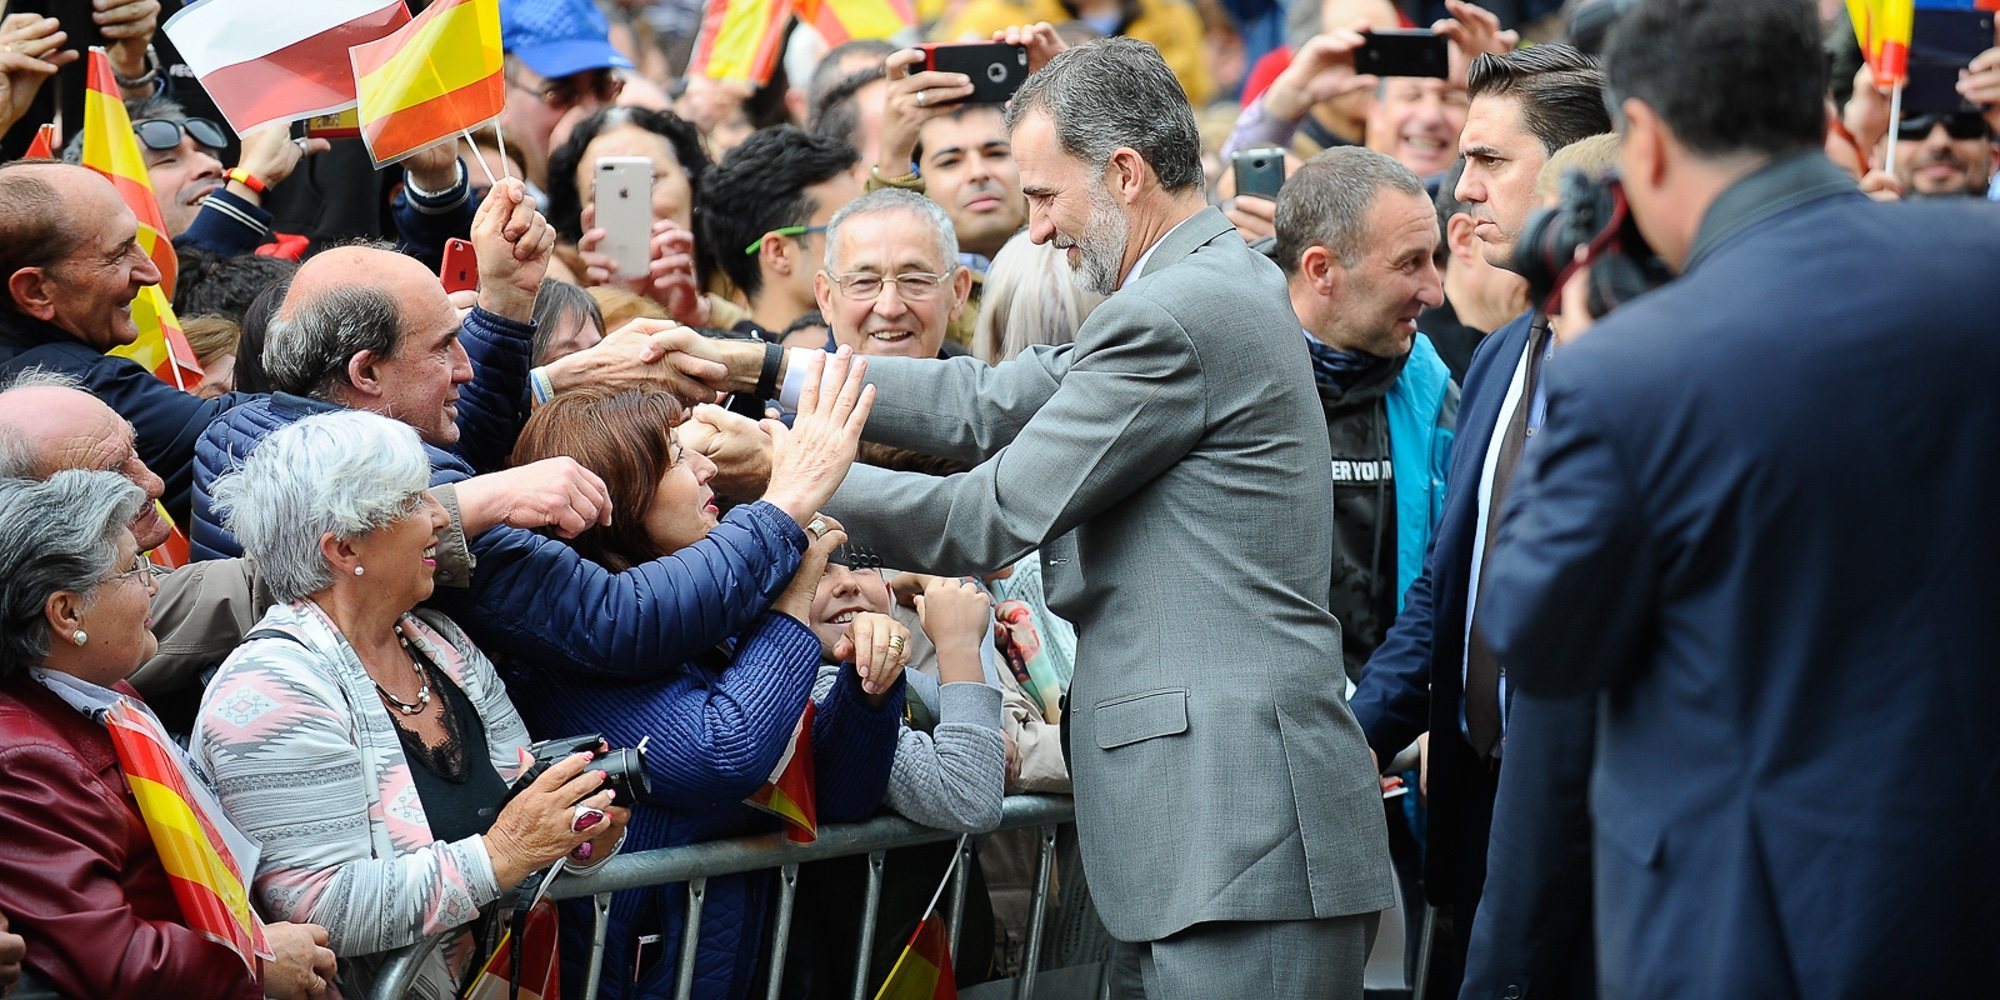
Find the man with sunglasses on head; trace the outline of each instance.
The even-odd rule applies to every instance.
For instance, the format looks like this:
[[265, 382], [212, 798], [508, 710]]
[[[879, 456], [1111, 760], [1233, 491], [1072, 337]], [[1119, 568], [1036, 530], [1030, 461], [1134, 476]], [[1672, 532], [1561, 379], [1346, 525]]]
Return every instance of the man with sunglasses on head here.
[[545, 190], [547, 161], [557, 126], [566, 120], [577, 121], [616, 100], [624, 85], [619, 71], [632, 69], [632, 63], [611, 46], [607, 21], [590, 0], [503, 0], [500, 4], [506, 95], [502, 126], [512, 147], [518, 149], [530, 182]]
[[1994, 139], [1985, 118], [1976, 110], [1947, 113], [1906, 114], [1898, 126], [1898, 149], [1892, 171], [1909, 197], [1986, 197], [1993, 169]]

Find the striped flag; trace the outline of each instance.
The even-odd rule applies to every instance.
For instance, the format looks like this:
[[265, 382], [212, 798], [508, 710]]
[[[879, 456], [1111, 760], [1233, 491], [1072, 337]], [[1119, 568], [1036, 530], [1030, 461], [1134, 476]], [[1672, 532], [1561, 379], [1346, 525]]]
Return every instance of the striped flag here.
[[233, 950], [255, 974], [256, 953], [268, 953], [261, 925], [249, 902], [247, 870], [254, 866], [254, 855], [231, 844], [213, 797], [192, 788], [173, 742], [153, 715], [123, 697], [103, 715], [113, 747], [166, 872], [188, 928]]
[[709, 0], [686, 75], [761, 85], [769, 81], [780, 55], [786, 28], [795, 9], [794, 0]]
[[796, 843], [812, 843], [817, 837], [814, 767], [811, 740], [815, 706], [808, 702], [783, 755], [764, 784], [745, 802], [752, 806], [778, 816], [785, 822], [787, 840]]
[[148, 560], [156, 566], [169, 571], [188, 565], [191, 560], [191, 547], [189, 539], [160, 501], [154, 500], [153, 504], [159, 517], [169, 528], [168, 539], [146, 553]]
[[811, 24], [830, 48], [858, 39], [886, 39], [916, 26], [917, 18], [912, 0], [798, 0], [798, 13], [801, 20]]
[[202, 380], [202, 370], [179, 327], [169, 300], [177, 271], [177, 257], [169, 238], [131, 122], [123, 105], [107, 54], [99, 47], [89, 52], [83, 140], [82, 164], [109, 179], [138, 220], [138, 243], [160, 270], [161, 284], [142, 288], [131, 304], [132, 319], [139, 332], [133, 343], [114, 348], [107, 353], [134, 360], [157, 377], [184, 390], [191, 390]]
[[160, 26], [238, 135], [266, 125], [341, 110], [356, 103], [355, 80], [347, 57], [351, 46], [379, 39], [407, 23], [411, 18], [401, 0], [194, 0]]
[[506, 97], [498, 0], [439, 0], [413, 21], [384, 38], [350, 49], [363, 140], [378, 168], [460, 133], [480, 127], [500, 117]]
[[873, 1000], [954, 1000], [957, 996], [948, 942], [942, 917], [933, 911], [921, 921]]
[[1847, 0], [1852, 26], [1861, 50], [1879, 88], [1887, 90], [1902, 86], [1908, 79], [1908, 55], [1913, 32], [1915, 0]]
[[36, 134], [24, 154], [23, 159], [58, 159], [55, 124], [45, 123], [38, 127]]

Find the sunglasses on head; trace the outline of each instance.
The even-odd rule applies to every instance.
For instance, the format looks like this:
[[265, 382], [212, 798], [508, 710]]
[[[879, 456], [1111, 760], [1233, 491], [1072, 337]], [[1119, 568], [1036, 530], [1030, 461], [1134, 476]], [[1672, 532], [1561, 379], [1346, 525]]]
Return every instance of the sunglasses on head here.
[[1904, 141], [1921, 141], [1929, 135], [1935, 125], [1943, 124], [1950, 139], [1963, 141], [1986, 137], [1988, 133], [1987, 123], [1979, 112], [1959, 112], [1948, 114], [1929, 113], [1905, 117], [1898, 126], [1899, 138]]
[[154, 151], [172, 150], [178, 146], [184, 133], [199, 145], [218, 150], [228, 146], [228, 138], [220, 126], [211, 120], [200, 118], [173, 119], [152, 118], [133, 121], [133, 131], [143, 146]]

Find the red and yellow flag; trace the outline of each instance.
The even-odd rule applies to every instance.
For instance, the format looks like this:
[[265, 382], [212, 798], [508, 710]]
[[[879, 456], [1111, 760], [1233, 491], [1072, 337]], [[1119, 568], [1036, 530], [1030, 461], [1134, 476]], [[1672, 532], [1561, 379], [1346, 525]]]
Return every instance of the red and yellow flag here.
[[58, 159], [55, 124], [45, 123], [38, 127], [36, 134], [24, 154], [23, 159]]
[[713, 79], [761, 85], [769, 81], [780, 55], [786, 28], [795, 9], [795, 0], [709, 0], [687, 72], [688, 76], [705, 76]]
[[255, 953], [267, 951], [260, 922], [250, 905], [245, 868], [192, 792], [169, 737], [151, 715], [122, 699], [105, 714], [105, 722], [116, 754], [162, 862], [188, 927], [236, 952], [253, 972], [257, 969]]
[[191, 560], [191, 544], [186, 534], [177, 524], [162, 503], [156, 500], [154, 504], [158, 516], [168, 527], [169, 535], [166, 541], [147, 552], [148, 561], [161, 568], [171, 570], [188, 565]]
[[377, 167], [386, 165], [462, 132], [480, 127], [500, 117], [506, 97], [498, 0], [440, 0], [415, 19], [384, 38], [352, 47], [349, 52], [355, 78], [362, 137]]
[[817, 837], [814, 763], [811, 739], [816, 706], [808, 702], [783, 755], [765, 783], [745, 801], [750, 805], [778, 816], [785, 822], [787, 840], [796, 843], [812, 843]]
[[122, 102], [107, 54], [100, 48], [92, 48], [89, 55], [83, 139], [82, 164], [108, 178], [138, 220], [138, 244], [161, 271], [160, 285], [144, 287], [131, 304], [132, 319], [139, 332], [135, 342], [109, 350], [110, 355], [130, 358], [159, 378], [184, 390], [191, 390], [202, 380], [202, 370], [179, 327], [169, 302], [178, 264], [132, 125]]
[[1862, 53], [1872, 71], [1876, 85], [1886, 91], [1908, 81], [1908, 56], [1913, 32], [1915, 0], [1847, 0], [1852, 26]]
[[916, 25], [917, 17], [912, 0], [798, 0], [798, 14], [801, 20], [812, 25], [830, 48], [858, 39], [887, 39]]
[[921, 921], [908, 944], [896, 962], [874, 1000], [954, 1000], [957, 996], [948, 942], [942, 918], [933, 911]]

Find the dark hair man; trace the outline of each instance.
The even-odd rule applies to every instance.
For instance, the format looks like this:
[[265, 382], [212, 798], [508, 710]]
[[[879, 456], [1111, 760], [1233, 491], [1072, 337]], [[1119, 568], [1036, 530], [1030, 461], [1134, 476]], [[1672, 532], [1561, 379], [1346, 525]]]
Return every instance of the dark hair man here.
[[[1114, 936], [1137, 945], [1149, 997], [1231, 996], [1253, 981], [1267, 997], [1359, 996], [1370, 928], [1393, 896], [1378, 786], [1340, 690], [1338, 624], [1324, 606], [1330, 583], [1331, 519], [1310, 514], [1331, 496], [1330, 452], [1279, 270], [1248, 247], [1220, 211], [1206, 206], [1194, 114], [1155, 48], [1113, 37], [1065, 51], [1027, 79], [1007, 112], [1034, 240], [1064, 248], [1084, 284], [1111, 297], [1090, 315], [1072, 347], [1032, 350], [993, 369], [978, 360], [867, 359], [881, 399], [866, 434], [878, 442], [981, 464], [943, 479], [856, 466], [828, 509], [892, 563], [952, 574], [1000, 567], [1040, 549], [1055, 610], [1076, 623], [1079, 646], [1067, 720], [1081, 843], [1096, 902]], [[737, 390], [757, 382], [766, 356], [760, 345], [718, 342]], [[1030, 42], [1031, 61], [1054, 44], [1046, 26]]]
[[861, 194], [861, 186], [851, 173], [859, 156], [841, 140], [812, 135], [790, 126], [778, 126], [756, 132], [704, 175], [701, 203], [695, 207], [700, 250], [748, 299], [754, 329], [768, 332], [783, 331], [797, 318], [817, 308], [813, 288], [826, 224], [837, 210]]
[[[1406, 592], [1403, 609], [1364, 672], [1351, 705], [1379, 758], [1387, 761], [1425, 731], [1429, 810], [1424, 889], [1430, 903], [1451, 908], [1454, 931], [1437, 951], [1452, 958], [1467, 953], [1488, 879], [1488, 832], [1508, 738], [1512, 738], [1511, 696], [1498, 661], [1476, 632], [1485, 558], [1519, 453], [1539, 419], [1534, 378], [1550, 348], [1548, 325], [1525, 313], [1489, 336], [1476, 354], [1463, 385], [1446, 499], [1425, 573]], [[1600, 75], [1589, 58], [1563, 45], [1547, 44], [1475, 60], [1471, 71], [1472, 103], [1461, 146], [1467, 161], [1456, 194], [1467, 203], [1488, 262], [1509, 263], [1514, 234], [1537, 203], [1534, 186], [1546, 157], [1572, 140], [1610, 130]], [[1576, 951], [1568, 923], [1512, 927], [1509, 939], [1478, 957], [1483, 971], [1518, 989], [1530, 978], [1555, 995], [1594, 996], [1589, 954]], [[1513, 892], [1543, 891], [1549, 870], [1526, 864], [1493, 869], [1491, 877]], [[1554, 921], [1575, 921], [1585, 900], [1541, 911]], [[1565, 738], [1587, 730], [1587, 705], [1582, 720], [1567, 715], [1555, 726]], [[1433, 983], [1452, 983], [1461, 971], [1450, 961], [1432, 971]], [[1573, 833], [1556, 827], [1561, 815], [1552, 811], [1545, 836], [1555, 842]]]
[[[1605, 53], [1614, 105], [1624, 120], [1620, 172], [1639, 230], [1680, 278], [1611, 313], [1548, 367], [1546, 432], [1529, 448], [1490, 568], [1482, 628], [1524, 694], [1600, 697], [1603, 716], [1593, 778], [1599, 968], [1621, 992], [1643, 997], [1951, 995], [1989, 978], [2000, 888], [2000, 798], [1985, 779], [2000, 756], [2000, 733], [1973, 709], [2000, 701], [1989, 618], [2000, 601], [2000, 529], [1987, 502], [2000, 487], [1999, 341], [1992, 334], [2000, 306], [2000, 210], [1972, 203], [1872, 203], [1821, 153], [1827, 74], [1814, 7], [1802, 0], [1642, 0], [1613, 30]], [[1911, 877], [1911, 858], [1939, 877]]]
[[1986, 196], [1993, 171], [1994, 137], [1986, 120], [1978, 110], [1949, 113], [1906, 114], [1898, 126], [1899, 140], [1896, 161], [1892, 166], [1895, 177], [1909, 195], [1918, 198], [1967, 196], [1979, 199]]
[[1492, 265], [1485, 259], [1467, 203], [1458, 200], [1454, 192], [1463, 167], [1462, 161], [1443, 175], [1434, 198], [1442, 239], [1438, 261], [1443, 281], [1443, 303], [1420, 316], [1419, 323], [1456, 379], [1462, 383], [1469, 369], [1474, 351], [1487, 335], [1510, 322], [1528, 308], [1526, 283], [1518, 274]]

